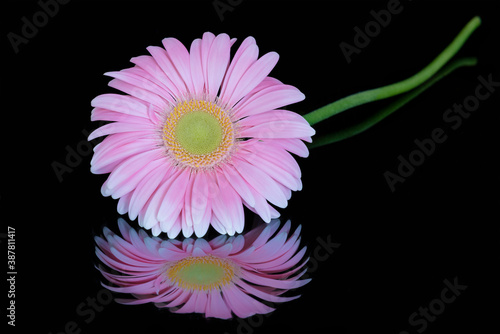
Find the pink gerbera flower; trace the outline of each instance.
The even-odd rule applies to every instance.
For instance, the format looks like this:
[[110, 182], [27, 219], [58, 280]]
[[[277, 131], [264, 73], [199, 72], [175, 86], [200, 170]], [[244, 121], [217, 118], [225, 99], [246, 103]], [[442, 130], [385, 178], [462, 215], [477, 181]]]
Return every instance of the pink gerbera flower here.
[[96, 236], [96, 253], [99, 259], [115, 273], [111, 273], [99, 267], [101, 274], [115, 286], [102, 285], [115, 292], [132, 294], [135, 299], [116, 299], [121, 304], [139, 304], [152, 302], [158, 307], [166, 307], [177, 313], [201, 313], [206, 316], [226, 319], [231, 317], [231, 313], [242, 318], [272, 312], [273, 308], [254, 298], [273, 303], [290, 301], [301, 296], [284, 297], [280, 295], [291, 289], [299, 288], [310, 281], [310, 279], [299, 279], [307, 269], [299, 271], [307, 261], [303, 259], [307, 247], [298, 251], [300, 240], [300, 225], [290, 237], [290, 224], [289, 220], [277, 233], [280, 224], [278, 220], [274, 220], [268, 225], [261, 225], [244, 235], [233, 236], [229, 237], [222, 235], [208, 242], [204, 239], [164, 240], [157, 237], [149, 237], [142, 229], [138, 232], [120, 219], [119, 226], [121, 237], [104, 228], [104, 239]]
[[151, 55], [131, 58], [134, 67], [105, 74], [114, 78], [109, 85], [128, 94], [103, 94], [93, 100], [92, 120], [112, 121], [91, 133], [89, 140], [108, 135], [96, 148], [91, 164], [91, 171], [96, 174], [111, 173], [101, 189], [103, 195], [119, 198], [118, 209], [120, 214], [128, 213], [131, 220], [138, 218], [140, 226], [151, 230], [155, 236], [164, 231], [173, 239], [182, 230], [184, 236], [189, 237], [194, 232], [199, 238], [205, 234], [210, 224], [220, 233], [231, 235], [242, 232], [244, 225], [243, 204], [267, 222], [280, 215], [269, 203], [281, 208], [285, 208], [292, 192], [302, 189], [300, 168], [290, 153], [305, 157], [309, 154], [302, 140], [310, 141], [315, 131], [301, 116], [290, 111], [275, 109], [303, 100], [304, 96], [299, 90], [268, 76], [278, 60], [278, 53], [270, 52], [258, 59], [258, 48], [253, 37], [246, 37], [230, 62], [230, 49], [234, 41], [226, 34], [215, 35], [206, 32], [201, 39], [194, 40], [189, 51], [175, 38], [163, 39], [164, 48], [152, 46], [147, 48]]

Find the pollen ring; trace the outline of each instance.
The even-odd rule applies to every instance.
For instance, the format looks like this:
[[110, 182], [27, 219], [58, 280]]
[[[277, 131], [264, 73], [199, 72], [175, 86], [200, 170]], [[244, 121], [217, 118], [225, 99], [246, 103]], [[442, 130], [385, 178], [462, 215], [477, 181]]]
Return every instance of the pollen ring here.
[[232, 282], [237, 270], [234, 263], [230, 260], [221, 258], [211, 255], [197, 257], [188, 257], [170, 264], [165, 270], [165, 274], [171, 283], [188, 290], [207, 290], [218, 289]]
[[201, 168], [211, 168], [223, 161], [230, 155], [235, 142], [235, 131], [230, 117], [224, 109], [215, 103], [203, 100], [195, 99], [179, 102], [167, 116], [162, 132], [162, 137], [168, 153], [178, 165], [191, 167], [196, 169]]

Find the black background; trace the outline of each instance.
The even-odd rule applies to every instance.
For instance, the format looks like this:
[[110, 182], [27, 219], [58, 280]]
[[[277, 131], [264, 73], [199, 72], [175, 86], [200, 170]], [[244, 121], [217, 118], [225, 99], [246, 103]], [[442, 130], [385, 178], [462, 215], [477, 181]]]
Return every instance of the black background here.
[[[353, 43], [355, 25], [362, 28], [372, 19], [369, 11], [385, 9], [388, 1], [329, 1], [238, 1], [220, 18], [211, 1], [72, 1], [67, 4], [15, 53], [7, 37], [8, 32], [21, 33], [23, 15], [30, 19], [41, 7], [34, 1], [6, 1], [3, 9], [2, 130], [1, 234], [7, 232], [7, 225], [16, 227], [16, 333], [28, 329], [37, 333], [62, 333], [67, 323], [74, 320], [82, 333], [251, 333], [399, 333], [405, 330], [413, 334], [423, 327], [409, 325], [408, 317], [440, 296], [446, 278], [468, 288], [428, 325], [424, 333], [498, 332], [499, 278], [494, 270], [499, 264], [498, 128], [500, 88], [454, 131], [442, 119], [444, 111], [474, 93], [480, 75], [500, 81], [499, 20], [498, 2], [472, 1], [401, 1], [403, 9], [348, 65], [338, 45], [342, 42]], [[77, 313], [78, 306], [99, 293], [102, 278], [97, 271], [93, 237], [101, 232], [104, 225], [116, 231], [116, 200], [102, 197], [99, 189], [106, 176], [89, 173], [90, 154], [59, 181], [51, 165], [56, 161], [64, 165], [68, 147], [76, 149], [96, 125], [90, 122], [90, 102], [96, 95], [113, 92], [102, 73], [132, 66], [128, 59], [145, 53], [148, 45], [161, 45], [162, 38], [174, 37], [187, 45], [207, 31], [238, 37], [237, 47], [246, 36], [254, 35], [262, 53], [277, 51], [282, 57], [270, 75], [299, 88], [306, 96], [306, 100], [288, 108], [302, 114], [352, 93], [394, 82], [414, 74], [432, 60], [474, 15], [480, 15], [484, 22], [460, 51], [459, 56], [476, 56], [480, 62], [473, 68], [460, 68], [374, 128], [352, 139], [312, 150], [309, 159], [298, 159], [302, 169], [304, 189], [294, 194], [282, 216], [303, 227], [302, 239], [312, 257], [320, 238], [341, 244], [337, 250], [308, 274], [314, 280], [291, 295], [301, 293], [300, 299], [279, 306], [273, 314], [242, 320], [206, 319], [197, 314], [179, 315], [156, 309], [153, 305], [125, 306], [115, 303], [105, 304], [92, 320]], [[444, 128], [449, 138], [392, 193], [384, 178], [384, 171], [397, 171], [399, 154], [407, 157], [416, 147], [413, 140], [429, 138], [432, 129]], [[386, 102], [377, 102], [348, 112], [317, 126], [318, 136], [376, 112]], [[2, 323], [8, 300], [5, 288], [2, 294]], [[2, 237], [2, 254], [7, 251]]]

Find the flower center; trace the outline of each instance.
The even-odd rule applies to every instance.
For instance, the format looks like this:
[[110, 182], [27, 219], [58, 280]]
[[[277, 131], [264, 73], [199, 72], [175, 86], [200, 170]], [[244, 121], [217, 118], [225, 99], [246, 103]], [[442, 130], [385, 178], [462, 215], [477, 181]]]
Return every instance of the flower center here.
[[208, 256], [196, 257], [188, 257], [182, 260], [178, 261], [171, 265], [166, 270], [166, 275], [171, 281], [173, 283], [184, 289], [195, 290], [209, 290], [221, 287], [231, 282], [235, 274], [235, 268], [233, 262], [226, 259], [222, 259], [212, 255], [206, 255]]
[[216, 117], [204, 111], [194, 111], [184, 115], [179, 119], [175, 129], [175, 135], [178, 142], [183, 147], [191, 154], [200, 155], [212, 153], [220, 144], [222, 137], [222, 129]]
[[209, 168], [215, 166], [228, 157], [233, 146], [235, 136], [232, 122], [228, 114], [220, 107], [214, 103], [202, 100], [193, 100], [182, 101], [170, 112], [165, 122], [163, 129], [163, 140], [171, 157], [181, 166], [188, 166], [194, 168]]

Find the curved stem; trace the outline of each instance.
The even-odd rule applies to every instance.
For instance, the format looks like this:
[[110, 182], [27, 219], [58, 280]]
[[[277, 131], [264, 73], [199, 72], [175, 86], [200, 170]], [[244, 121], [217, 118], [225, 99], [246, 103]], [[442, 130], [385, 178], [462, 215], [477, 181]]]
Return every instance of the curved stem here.
[[444, 67], [430, 79], [415, 89], [401, 96], [396, 100], [370, 117], [359, 123], [339, 131], [315, 138], [315, 140], [310, 144], [308, 144], [309, 149], [323, 146], [349, 138], [367, 130], [384, 119], [391, 114], [402, 107], [422, 93], [438, 81], [458, 68], [468, 66], [474, 66], [478, 63], [476, 58], [461, 58], [456, 60]]
[[431, 77], [445, 64], [455, 55], [475, 29], [481, 24], [481, 19], [477, 16], [472, 19], [467, 24], [454, 39], [432, 62], [419, 72], [411, 77], [399, 82], [385, 86], [356, 93], [343, 98], [313, 111], [303, 117], [312, 125], [348, 109], [367, 103], [391, 97], [408, 91], [418, 86]]

